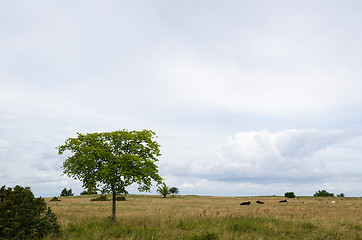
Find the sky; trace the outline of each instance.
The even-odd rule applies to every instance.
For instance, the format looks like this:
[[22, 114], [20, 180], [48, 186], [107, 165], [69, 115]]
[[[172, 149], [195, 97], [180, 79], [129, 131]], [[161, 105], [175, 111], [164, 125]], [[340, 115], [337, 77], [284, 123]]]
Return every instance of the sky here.
[[[283, 195], [291, 191], [298, 196], [311, 196], [318, 190], [326, 190], [335, 194], [343, 193], [348, 197], [362, 197], [362, 77], [362, 3], [358, 1], [309, 0], [301, 1], [235, 1], [231, 0], [167, 1], [155, 0], [109, 1], [38, 1], [0, 1], [0, 186], [30, 186], [35, 195], [45, 197], [58, 196], [63, 188], [71, 188], [76, 195], [83, 190], [80, 182], [62, 175], [62, 166], [65, 156], [59, 156], [56, 148], [78, 133], [106, 132], [124, 129], [133, 130], [151, 129], [156, 133], [162, 155], [157, 163], [160, 173], [168, 186], [177, 186], [181, 195], [245, 196]], [[129, 186], [129, 193], [137, 193], [137, 186]]]

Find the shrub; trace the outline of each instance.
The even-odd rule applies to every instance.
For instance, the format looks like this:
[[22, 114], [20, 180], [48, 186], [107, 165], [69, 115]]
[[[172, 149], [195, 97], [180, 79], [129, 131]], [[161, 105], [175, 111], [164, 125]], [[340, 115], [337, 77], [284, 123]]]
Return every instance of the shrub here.
[[58, 197], [54, 197], [49, 201], [60, 201], [62, 200], [58, 199]]
[[343, 193], [339, 194], [337, 194], [337, 197], [345, 197], [345, 194]]
[[285, 195], [286, 198], [295, 198], [295, 196], [294, 192], [286, 192]]
[[97, 191], [89, 191], [85, 190], [81, 192], [80, 195], [96, 195], [97, 193]]
[[116, 199], [116, 201], [126, 201], [126, 200], [125, 196], [117, 196]]
[[0, 190], [0, 237], [7, 239], [32, 239], [41, 238], [52, 233], [60, 233], [60, 228], [55, 214], [51, 212], [50, 208], [46, 208], [46, 203], [42, 197], [35, 198], [33, 194], [29, 188], [25, 188], [18, 186], [14, 187], [14, 189], [10, 188], [6, 189], [4, 185]]
[[90, 200], [93, 201], [109, 201], [111, 200], [107, 199], [107, 196], [103, 195], [99, 196], [98, 198], [92, 199]]
[[315, 198], [316, 196], [321, 197], [334, 197], [334, 194], [332, 193], [330, 193], [325, 190], [319, 190], [314, 194]]

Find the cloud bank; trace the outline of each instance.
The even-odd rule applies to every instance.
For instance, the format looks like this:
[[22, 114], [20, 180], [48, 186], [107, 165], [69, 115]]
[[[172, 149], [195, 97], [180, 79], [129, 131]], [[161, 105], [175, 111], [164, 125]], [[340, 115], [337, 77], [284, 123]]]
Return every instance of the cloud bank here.
[[[217, 156], [211, 159], [197, 159], [197, 161], [185, 161], [172, 168], [172, 174], [180, 176], [185, 176], [192, 177], [209, 181], [242, 183], [251, 182], [260, 184], [291, 183], [321, 183], [329, 181], [336, 177], [341, 173], [337, 169], [331, 170], [327, 168], [329, 163], [328, 155], [328, 151], [332, 150], [339, 144], [346, 144], [349, 140], [362, 136], [362, 132], [357, 132], [338, 130], [323, 131], [321, 130], [289, 130], [272, 133], [266, 130], [261, 131], [239, 132], [232, 136], [228, 136], [224, 144], [219, 148]], [[339, 159], [341, 162], [345, 159]]]

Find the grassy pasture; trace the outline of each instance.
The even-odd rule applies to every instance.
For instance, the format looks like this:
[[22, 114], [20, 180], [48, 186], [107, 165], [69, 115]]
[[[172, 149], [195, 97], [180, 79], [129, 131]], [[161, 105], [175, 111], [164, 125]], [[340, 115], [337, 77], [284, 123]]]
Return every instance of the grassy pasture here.
[[[111, 214], [111, 202], [91, 202], [92, 196], [60, 197], [61, 202], [49, 202], [50, 198], [45, 200], [57, 216], [63, 231], [59, 239], [223, 239], [362, 239], [362, 198], [346, 198], [302, 197], [293, 199], [286, 203], [278, 203], [283, 197], [217, 197], [195, 196], [179, 196], [163, 198], [162, 196], [128, 195], [127, 201], [117, 202], [117, 223], [112, 223], [109, 218]], [[239, 206], [242, 201], [252, 201], [251, 206]], [[257, 200], [265, 202], [262, 206], [255, 204]]]

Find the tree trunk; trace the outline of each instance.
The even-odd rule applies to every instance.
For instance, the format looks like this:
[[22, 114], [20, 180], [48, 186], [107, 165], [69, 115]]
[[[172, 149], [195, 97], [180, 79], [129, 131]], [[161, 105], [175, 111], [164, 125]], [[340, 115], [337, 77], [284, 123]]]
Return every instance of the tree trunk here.
[[112, 195], [112, 221], [115, 222], [116, 222], [116, 193], [113, 189], [112, 193], [113, 197]]

